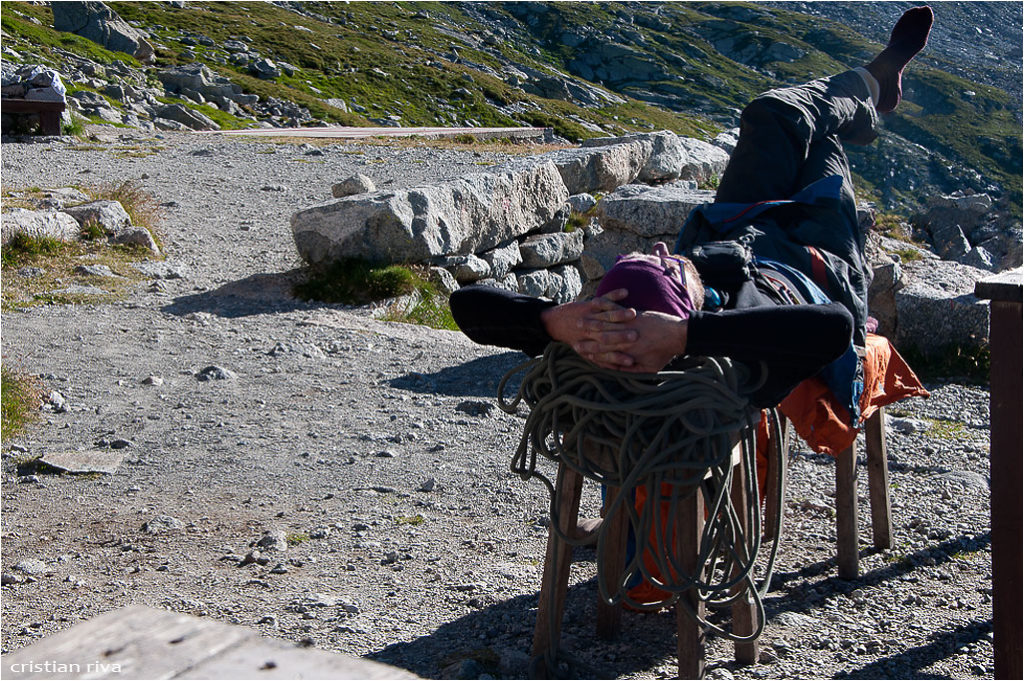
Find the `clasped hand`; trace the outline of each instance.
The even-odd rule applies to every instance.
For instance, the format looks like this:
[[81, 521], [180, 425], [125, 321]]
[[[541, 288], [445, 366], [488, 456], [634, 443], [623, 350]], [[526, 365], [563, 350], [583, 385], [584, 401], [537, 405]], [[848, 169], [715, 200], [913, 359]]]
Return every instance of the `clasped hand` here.
[[570, 345], [577, 353], [600, 367], [637, 372], [658, 372], [676, 357], [686, 351], [687, 321], [678, 317], [658, 312], [647, 311], [641, 312], [618, 303], [629, 295], [626, 289], [617, 289], [589, 300], [564, 304], [549, 308], [542, 313], [542, 321], [549, 335], [554, 339]]

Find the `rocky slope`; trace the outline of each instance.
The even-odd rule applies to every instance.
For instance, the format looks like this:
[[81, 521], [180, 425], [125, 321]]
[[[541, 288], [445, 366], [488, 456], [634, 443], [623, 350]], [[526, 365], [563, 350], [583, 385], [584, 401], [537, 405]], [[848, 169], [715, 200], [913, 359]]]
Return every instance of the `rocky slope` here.
[[[757, 91], [861, 64], [875, 52], [904, 5], [887, 3], [819, 8], [817, 3], [764, 4], [666, 3], [449, 3], [444, 5], [280, 2], [268, 4], [111, 3], [138, 36], [141, 62], [98, 48], [91, 42], [51, 30], [53, 16], [44, 5], [4, 3], [5, 63], [40, 62], [56, 65], [72, 85], [74, 105], [86, 116], [136, 126], [191, 127], [316, 124], [320, 121], [396, 125], [449, 124], [550, 126], [569, 139], [653, 129], [708, 136], [735, 123], [737, 110]], [[1006, 3], [943, 3], [937, 8], [939, 26], [927, 56], [907, 74], [908, 106], [886, 126], [897, 139], [887, 141], [884, 153], [853, 154], [863, 187], [890, 208], [922, 209], [921, 196], [963, 189], [989, 192], [1020, 216], [1020, 17]], [[212, 69], [202, 87], [185, 87], [159, 74], [190, 64]]]
[[[484, 152], [330, 144], [316, 157], [300, 146], [166, 132], [159, 138], [128, 132], [100, 133], [89, 148], [67, 139], [3, 146], [5, 176], [43, 189], [137, 178], [167, 211], [159, 231], [175, 278], [144, 281], [118, 303], [38, 306], [4, 314], [4, 356], [60, 394], [27, 434], [3, 442], [3, 651], [13, 650], [103, 611], [135, 602], [248, 626], [272, 636], [385, 661], [433, 678], [526, 678], [547, 520], [547, 499], [542, 485], [520, 481], [507, 470], [524, 421], [492, 406], [497, 380], [522, 359], [514, 353], [474, 345], [455, 333], [374, 321], [363, 311], [291, 299], [287, 285], [297, 260], [287, 222], [296, 209], [327, 197], [334, 181], [361, 171], [381, 186], [435, 183], [456, 177], [500, 156]], [[944, 382], [929, 385], [933, 397], [898, 405], [888, 431], [896, 546], [881, 553], [862, 543], [861, 578], [838, 580], [834, 566], [833, 461], [798, 448], [792, 460], [785, 537], [779, 570], [766, 601], [769, 620], [759, 664], [737, 668], [728, 643], [712, 639], [708, 652], [711, 678], [992, 678], [990, 541], [988, 519], [988, 394], [983, 388]], [[569, 673], [576, 678], [667, 678], [675, 675], [673, 615], [626, 613], [621, 640], [603, 642], [594, 636], [594, 553], [582, 549], [572, 570], [563, 646], [578, 662]], [[30, 462], [38, 455], [79, 450], [123, 458], [114, 474], [62, 475]], [[588, 488], [584, 512], [596, 513], [597, 492]], [[148, 152], [123, 156], [125, 146]], [[864, 511], [860, 536], [870, 532]]]

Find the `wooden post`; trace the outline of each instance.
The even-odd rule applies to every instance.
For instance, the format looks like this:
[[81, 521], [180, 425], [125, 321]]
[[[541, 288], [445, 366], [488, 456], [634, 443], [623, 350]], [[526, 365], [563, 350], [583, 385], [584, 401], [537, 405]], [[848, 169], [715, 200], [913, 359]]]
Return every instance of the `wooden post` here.
[[[560, 539], [552, 517], [552, 524], [549, 531], [532, 651], [534, 658], [547, 654], [559, 641], [573, 547]], [[558, 527], [565, 536], [572, 536], [576, 527], [582, 488], [583, 476], [564, 464], [560, 464], [557, 476], [555, 506], [558, 511]]]
[[837, 456], [836, 467], [836, 524], [838, 573], [840, 578], [850, 580], [858, 577], [859, 567], [858, 540], [858, 505], [857, 486], [856, 441], [852, 445]]
[[[628, 528], [628, 510], [619, 504], [615, 513], [605, 515], [603, 522], [608, 524], [598, 558], [599, 571], [604, 580], [605, 590], [610, 594], [616, 593], [619, 588], [625, 563]], [[599, 598], [597, 614], [597, 633], [600, 638], [608, 640], [616, 638], [620, 632], [622, 607], [618, 604], [610, 605], [603, 598]], [[615, 500], [621, 492], [621, 488], [608, 486], [606, 490], [606, 499], [608, 504]], [[631, 503], [631, 499], [625, 499], [622, 503]]]
[[1018, 268], [978, 282], [974, 290], [977, 297], [990, 300], [990, 467], [992, 472], [990, 493], [993, 620], [995, 679], [1017, 679], [1022, 678], [1022, 577], [1020, 557], [1024, 534], [1020, 509], [1024, 468], [1024, 448], [1022, 444], [1022, 315], [1024, 296], [1022, 269]]
[[[733, 587], [733, 593], [744, 592], [732, 605], [732, 627], [735, 634], [741, 636], [749, 636], [755, 631], [757, 613], [752, 596], [745, 581]], [[733, 506], [739, 518], [741, 534], [745, 537], [750, 529], [747, 523], [748, 498], [745, 481], [747, 474], [756, 474], [756, 472], [747, 472], [743, 459], [733, 469], [731, 496]], [[735, 661], [742, 665], [754, 664], [758, 658], [758, 641], [736, 642], [734, 653]], [[743, 561], [752, 560], [743, 546], [737, 546]], [[742, 443], [737, 443], [734, 447], [734, 455], [737, 447], [742, 449]]]
[[[698, 486], [690, 497], [680, 500], [678, 538], [680, 549], [680, 560], [682, 568], [687, 574], [696, 575], [704, 567], [698, 564], [698, 556], [699, 544], [704, 522], [704, 508], [703, 497]], [[704, 655], [705, 634], [702, 626], [691, 620], [680, 603], [677, 608], [679, 679], [703, 679], [705, 666]], [[679, 596], [684, 599], [701, 619], [705, 614], [705, 603], [698, 598], [695, 588]]]
[[885, 419], [884, 408], [880, 408], [866, 421], [864, 431], [865, 435], [869, 493], [873, 538], [875, 548], [881, 550], [892, 548], [892, 535], [891, 506], [889, 490], [889, 477], [885, 437]]

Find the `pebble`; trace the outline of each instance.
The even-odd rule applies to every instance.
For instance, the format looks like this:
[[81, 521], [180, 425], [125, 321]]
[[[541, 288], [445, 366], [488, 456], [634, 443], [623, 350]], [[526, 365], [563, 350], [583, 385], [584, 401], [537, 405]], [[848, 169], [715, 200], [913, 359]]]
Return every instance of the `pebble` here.
[[196, 378], [200, 381], [225, 380], [230, 380], [236, 377], [235, 373], [230, 370], [215, 365], [211, 365], [202, 369], [195, 374]]
[[265, 532], [263, 536], [255, 542], [255, 546], [259, 549], [265, 551], [286, 551], [288, 548], [287, 535], [283, 530], [271, 530]]
[[157, 515], [142, 525], [142, 530], [146, 533], [152, 535], [162, 534], [168, 532], [182, 530], [185, 524], [180, 520], [174, 517], [167, 515]]
[[29, 575], [39, 575], [45, 573], [47, 570], [46, 564], [42, 560], [34, 558], [27, 558], [19, 561], [13, 566], [13, 570]]
[[87, 276], [121, 278], [117, 275], [106, 265], [82, 265], [75, 268], [75, 272]]

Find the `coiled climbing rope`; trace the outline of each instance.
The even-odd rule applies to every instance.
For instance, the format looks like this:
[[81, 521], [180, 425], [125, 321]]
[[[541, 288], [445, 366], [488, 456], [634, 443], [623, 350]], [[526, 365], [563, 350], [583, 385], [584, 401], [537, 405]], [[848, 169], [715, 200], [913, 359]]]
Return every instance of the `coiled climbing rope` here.
[[[513, 414], [521, 403], [529, 408], [522, 436], [510, 468], [524, 479], [541, 479], [551, 495], [551, 528], [568, 544], [582, 543], [561, 533], [554, 484], [537, 469], [538, 454], [620, 492], [606, 500], [605, 518], [625, 512], [636, 546], [615, 589], [609, 590], [598, 566], [602, 598], [610, 605], [624, 603], [636, 609], [657, 609], [677, 600], [702, 627], [738, 642], [756, 639], [763, 629], [765, 616], [761, 598], [770, 580], [780, 532], [776, 529], [761, 589], [755, 583], [754, 568], [762, 541], [753, 431], [760, 413], [739, 393], [750, 378], [744, 367], [724, 358], [688, 357], [676, 370], [642, 374], [600, 369], [582, 358], [566, 345], [552, 342], [542, 357], [531, 360], [508, 372], [497, 388], [500, 407]], [[697, 574], [687, 574], [675, 538], [679, 504], [699, 489], [703, 495], [707, 518], [699, 542]], [[757, 624], [752, 635], [739, 636], [699, 616], [678, 595], [692, 589], [713, 610], [725, 608], [749, 593], [757, 609]], [[734, 508], [731, 497], [733, 469], [731, 454], [736, 433], [740, 433], [747, 496], [746, 508]], [[627, 592], [642, 577], [669, 595], [655, 603], [638, 603]], [[508, 382], [523, 373], [518, 393], [506, 400]], [[648, 500], [637, 511], [634, 491], [643, 486]], [[598, 553], [602, 556], [608, 522], [598, 532]], [[774, 442], [781, 443], [777, 419], [773, 419]]]

